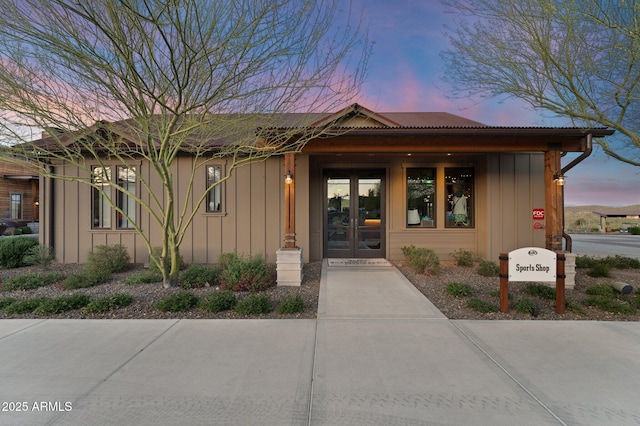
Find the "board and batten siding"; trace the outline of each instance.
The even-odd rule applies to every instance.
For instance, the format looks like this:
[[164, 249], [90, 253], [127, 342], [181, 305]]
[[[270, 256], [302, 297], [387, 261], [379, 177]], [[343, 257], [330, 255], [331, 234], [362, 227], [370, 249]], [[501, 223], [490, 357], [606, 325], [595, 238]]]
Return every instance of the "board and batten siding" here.
[[[215, 263], [220, 253], [236, 251], [240, 254], [260, 254], [266, 257], [268, 262], [275, 263], [276, 251], [282, 245], [284, 229], [283, 207], [284, 203], [283, 177], [283, 159], [277, 156], [263, 161], [249, 164], [235, 169], [228, 180], [222, 184], [222, 213], [206, 213], [204, 203], [198, 207], [191, 226], [187, 229], [180, 250], [186, 263]], [[134, 263], [144, 263], [149, 261], [148, 251], [142, 237], [132, 230], [117, 230], [113, 221], [111, 230], [91, 229], [91, 189], [88, 185], [73, 181], [42, 179], [49, 205], [41, 223], [41, 243], [54, 246], [57, 261], [64, 263], [84, 263], [93, 247], [103, 244], [123, 244], [128, 250]], [[298, 240], [300, 246], [308, 245], [308, 214], [309, 208], [308, 189], [308, 158], [296, 159], [296, 188], [302, 188], [296, 196]], [[174, 184], [181, 211], [184, 204], [195, 162], [190, 156], [177, 157], [173, 165]], [[160, 228], [152, 219], [150, 213], [137, 206], [137, 217], [143, 230], [154, 246], [159, 246], [161, 242]], [[205, 167], [200, 167], [195, 172], [193, 184], [194, 190], [186, 200], [186, 213], [192, 212], [199, 197], [204, 190], [206, 182]], [[151, 178], [153, 172], [146, 162], [135, 163], [149, 183], [151, 190], [163, 205], [166, 201], [162, 185], [158, 178]], [[67, 175], [85, 179], [89, 176], [81, 176], [77, 168], [58, 166]], [[224, 160], [210, 160], [206, 165], [221, 165], [224, 173], [228, 162]], [[149, 201], [150, 194], [139, 183], [137, 188], [142, 198]]]

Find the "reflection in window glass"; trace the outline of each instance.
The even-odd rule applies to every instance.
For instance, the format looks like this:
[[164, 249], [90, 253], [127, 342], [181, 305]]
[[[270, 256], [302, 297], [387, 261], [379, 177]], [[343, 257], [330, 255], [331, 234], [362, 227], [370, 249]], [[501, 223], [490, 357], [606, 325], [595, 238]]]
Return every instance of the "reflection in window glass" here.
[[[221, 186], [222, 185], [218, 184], [210, 189], [207, 194], [206, 203], [206, 212], [222, 212], [221, 199]], [[206, 183], [208, 189], [217, 182], [221, 181], [221, 166], [215, 165], [217, 166], [207, 166], [206, 171], [207, 174], [206, 179]]]
[[435, 227], [435, 176], [436, 168], [409, 168], [407, 171], [407, 226], [412, 227]]
[[93, 182], [92, 193], [92, 228], [111, 228], [111, 208], [107, 194], [109, 193], [109, 182], [111, 179], [111, 168], [97, 166], [92, 168], [92, 178]]
[[117, 212], [117, 228], [129, 229], [134, 228], [136, 213], [136, 203], [134, 198], [136, 194], [136, 176], [134, 167], [117, 166], [117, 183], [123, 190], [117, 190], [116, 206], [124, 213]]
[[446, 227], [474, 227], [474, 204], [474, 172], [473, 168], [445, 168], [445, 183], [448, 208], [446, 216]]

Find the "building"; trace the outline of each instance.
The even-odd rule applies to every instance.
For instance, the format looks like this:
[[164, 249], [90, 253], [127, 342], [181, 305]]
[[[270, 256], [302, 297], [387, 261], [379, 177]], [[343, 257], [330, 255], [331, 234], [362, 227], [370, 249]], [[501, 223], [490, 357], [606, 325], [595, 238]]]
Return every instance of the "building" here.
[[[482, 258], [496, 260], [499, 254], [519, 247], [536, 246], [562, 251], [562, 180], [565, 172], [590, 153], [592, 138], [613, 134], [606, 128], [493, 127], [447, 113], [378, 113], [354, 104], [334, 114], [318, 115], [314, 127], [338, 122], [336, 136], [313, 139], [298, 153], [290, 153], [241, 167], [197, 208], [193, 223], [180, 249], [186, 262], [213, 263], [222, 252], [261, 253], [272, 263], [289, 249], [304, 262], [333, 257], [402, 259], [402, 246], [412, 245], [430, 248], [444, 258], [457, 249], [470, 250]], [[42, 191], [47, 200], [41, 223], [41, 242], [54, 246], [59, 262], [85, 262], [87, 253], [96, 245], [120, 243], [128, 247], [134, 262], [148, 262], [148, 253], [139, 236], [87, 186], [80, 183], [43, 179]], [[208, 180], [225, 171], [225, 160], [213, 160], [195, 176], [195, 192], [204, 191]], [[153, 242], [160, 241], [147, 213], [141, 211], [129, 200], [121, 200], [124, 208], [134, 211], [135, 219]], [[124, 175], [117, 177], [143, 197], [150, 196], [113, 160], [104, 159], [103, 164]], [[174, 172], [180, 192], [180, 176], [194, 170], [193, 159], [185, 154], [175, 159]], [[560, 159], [564, 152], [584, 152], [582, 156], [562, 169]], [[137, 162], [138, 171], [148, 177], [149, 164]], [[66, 167], [65, 173], [77, 174], [73, 167]], [[193, 212], [193, 202], [185, 210]]]
[[0, 161], [0, 222], [12, 224], [26, 224], [30, 222], [38, 222], [39, 218], [39, 179], [38, 175], [28, 168], [26, 163], [16, 162]]

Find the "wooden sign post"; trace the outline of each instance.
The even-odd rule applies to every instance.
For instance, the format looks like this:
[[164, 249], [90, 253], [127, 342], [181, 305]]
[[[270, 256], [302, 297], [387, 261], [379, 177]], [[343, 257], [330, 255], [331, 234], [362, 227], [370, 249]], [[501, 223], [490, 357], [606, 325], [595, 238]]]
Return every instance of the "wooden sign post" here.
[[509, 281], [520, 282], [545, 282], [556, 281], [556, 313], [561, 314], [565, 314], [565, 255], [561, 253], [556, 253], [550, 250], [534, 247], [526, 247], [507, 253], [501, 253], [499, 258], [500, 262], [500, 312], [507, 313], [509, 309], [508, 304], [508, 285]]

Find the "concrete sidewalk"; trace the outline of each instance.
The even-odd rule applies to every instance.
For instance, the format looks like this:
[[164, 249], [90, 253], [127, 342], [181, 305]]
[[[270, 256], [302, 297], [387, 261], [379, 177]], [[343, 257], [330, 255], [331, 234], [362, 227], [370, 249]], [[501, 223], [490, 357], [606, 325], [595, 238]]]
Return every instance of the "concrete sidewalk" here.
[[640, 381], [640, 324], [613, 322], [477, 321], [449, 321], [393, 267], [329, 267], [324, 264], [318, 320], [0, 320], [0, 425], [84, 425], [88, 424], [135, 425], [443, 425], [640, 424], [638, 388]]

